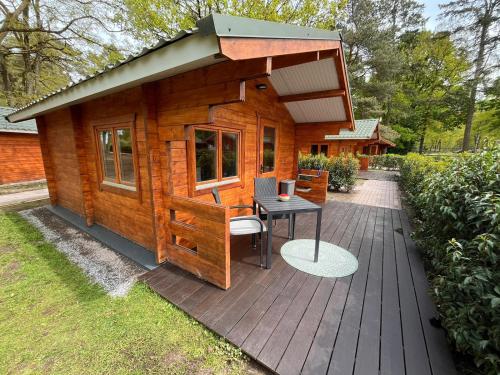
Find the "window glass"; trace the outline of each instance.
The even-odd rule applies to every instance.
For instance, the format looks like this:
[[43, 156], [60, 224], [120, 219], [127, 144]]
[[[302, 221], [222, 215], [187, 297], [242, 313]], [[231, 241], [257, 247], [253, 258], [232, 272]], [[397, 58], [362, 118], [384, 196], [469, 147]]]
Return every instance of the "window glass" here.
[[114, 144], [113, 140], [112, 131], [108, 130], [104, 130], [99, 132], [99, 136], [101, 147], [102, 160], [104, 177], [108, 179], [115, 180], [116, 176], [114, 160]]
[[314, 144], [312, 145], [311, 146], [311, 154], [314, 155], [318, 154], [318, 145]]
[[328, 155], [328, 145], [321, 145], [320, 148], [320, 153], [326, 156]]
[[275, 160], [275, 147], [276, 139], [275, 128], [271, 127], [264, 127], [263, 144], [263, 159], [262, 172], [269, 172], [274, 171], [275, 165], [274, 166]]
[[237, 133], [222, 132], [222, 177], [225, 178], [230, 177], [234, 177], [238, 175], [238, 146], [239, 142]]
[[213, 180], [217, 178], [217, 132], [215, 131], [196, 129], [195, 132], [195, 144], [196, 166], [196, 181], [199, 182]]
[[130, 128], [124, 128], [122, 129], [117, 129], [118, 147], [119, 154], [120, 172], [120, 177], [122, 182], [134, 184], [135, 182], [133, 155], [132, 145], [131, 130]]

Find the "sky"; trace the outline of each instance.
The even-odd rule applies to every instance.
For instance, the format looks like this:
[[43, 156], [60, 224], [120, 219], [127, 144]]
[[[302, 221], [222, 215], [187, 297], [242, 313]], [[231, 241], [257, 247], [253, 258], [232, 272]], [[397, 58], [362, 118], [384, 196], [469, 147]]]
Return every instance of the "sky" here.
[[442, 1], [436, 0], [418, 0], [425, 5], [424, 14], [425, 18], [429, 18], [426, 25], [429, 30], [434, 31], [439, 22], [437, 18], [440, 12], [440, 10], [438, 5], [439, 3], [443, 3], [446, 1], [440, 0]]

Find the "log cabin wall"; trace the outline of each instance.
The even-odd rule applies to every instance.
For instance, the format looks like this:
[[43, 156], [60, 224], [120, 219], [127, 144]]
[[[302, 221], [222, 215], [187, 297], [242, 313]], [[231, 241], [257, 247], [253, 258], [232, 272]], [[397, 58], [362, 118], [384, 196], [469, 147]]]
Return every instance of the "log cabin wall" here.
[[[189, 172], [192, 161], [189, 161], [189, 127], [193, 125], [206, 125], [210, 127], [223, 127], [241, 129], [243, 133], [244, 176], [241, 186], [228, 188], [220, 187], [221, 198], [224, 205], [252, 204], [253, 180], [257, 172], [257, 130], [260, 117], [277, 123], [278, 133], [276, 167], [277, 181], [293, 177], [294, 146], [295, 124], [284, 105], [278, 102], [278, 96], [267, 78], [250, 79], [243, 84], [238, 81], [224, 81], [223, 75], [214, 81], [222, 81], [222, 84], [203, 83], [200, 79], [200, 72], [196, 71], [159, 82], [158, 124], [160, 139], [163, 183], [167, 194], [182, 196], [193, 196], [197, 199], [213, 202], [213, 198], [209, 189], [193, 194], [190, 178], [194, 179]], [[261, 90], [255, 88], [258, 83], [267, 83], [267, 90]], [[233, 216], [240, 213], [232, 211]]]
[[313, 144], [318, 145], [328, 145], [328, 156], [336, 156], [340, 154], [343, 149], [350, 153], [362, 152], [362, 146], [358, 146], [359, 140], [339, 140], [329, 141], [325, 140], [325, 135], [338, 135], [341, 128], [348, 128], [346, 124], [339, 123], [338, 125], [324, 124], [318, 123], [320, 124], [311, 124], [303, 125], [297, 124], [296, 128], [295, 137], [296, 147], [297, 153], [307, 154], [311, 153], [311, 147]]
[[0, 132], [0, 185], [3, 184], [40, 180], [45, 178], [44, 168], [38, 135], [34, 134]]
[[[84, 131], [84, 145], [94, 217], [94, 221], [127, 238], [151, 250], [155, 248], [155, 241], [151, 211], [151, 200], [146, 151], [144, 123], [142, 116], [141, 103], [141, 88], [133, 88], [119, 93], [110, 95], [80, 104], [79, 111]], [[98, 157], [96, 141], [93, 124], [97, 122], [105, 122], [109, 119], [135, 114], [135, 141], [138, 170], [136, 177], [138, 181], [138, 196], [129, 196], [124, 192], [101, 190], [98, 169]]]
[[70, 109], [66, 108], [52, 112], [43, 116], [44, 129], [39, 129], [40, 136], [44, 136], [44, 142], [42, 143], [44, 158], [48, 158], [47, 162], [51, 167], [51, 175], [54, 177], [48, 178], [49, 191], [52, 203], [56, 199], [57, 204], [69, 209], [79, 215], [83, 215], [83, 199], [80, 181], [78, 162], [75, 147]]

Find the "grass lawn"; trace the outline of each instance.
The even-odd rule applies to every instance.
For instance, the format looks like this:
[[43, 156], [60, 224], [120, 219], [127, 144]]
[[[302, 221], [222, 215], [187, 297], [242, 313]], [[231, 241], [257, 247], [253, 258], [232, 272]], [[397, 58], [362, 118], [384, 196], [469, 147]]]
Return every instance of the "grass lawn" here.
[[245, 373], [252, 370], [240, 351], [216, 336], [172, 305], [163, 300], [141, 283], [137, 283], [126, 298], [110, 298], [100, 287], [90, 283], [84, 274], [49, 243], [45, 241], [40, 233], [15, 213], [0, 214], [0, 374], [38, 373], [85, 374], [111, 373], [119, 374], [166, 373], [180, 374]]

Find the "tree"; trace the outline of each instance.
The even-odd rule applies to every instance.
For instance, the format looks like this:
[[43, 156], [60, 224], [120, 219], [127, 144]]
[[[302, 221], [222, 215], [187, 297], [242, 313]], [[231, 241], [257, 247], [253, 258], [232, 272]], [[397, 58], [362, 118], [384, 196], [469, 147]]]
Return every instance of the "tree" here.
[[393, 116], [398, 125], [412, 129], [419, 138], [419, 153], [423, 152], [426, 132], [429, 126], [438, 123], [444, 128], [449, 129], [460, 126], [465, 117], [463, 81], [465, 73], [469, 67], [464, 51], [457, 49], [447, 33], [433, 33], [426, 31], [422, 32], [408, 32], [401, 37], [400, 54], [404, 68], [398, 76], [399, 89], [393, 100]]
[[455, 0], [441, 6], [443, 18], [450, 22], [450, 30], [468, 51], [470, 59], [473, 65], [468, 87], [467, 112], [462, 148], [463, 152], [470, 148], [471, 131], [477, 101], [478, 91], [486, 82], [494, 70], [498, 68], [499, 52], [497, 44], [500, 38], [500, 0]]
[[94, 70], [109, 62], [110, 60], [97, 62], [97, 56], [118, 57], [117, 48], [103, 41], [109, 38], [109, 33], [120, 30], [110, 28], [115, 26], [111, 21], [120, 8], [119, 4], [105, 0], [92, 1], [88, 0], [31, 0], [9, 1], [0, 0], [0, 13], [4, 17], [0, 21], [0, 82], [2, 89], [0, 99], [4, 105], [15, 106], [23, 105], [38, 97], [45, 95]]
[[127, 11], [119, 18], [119, 22], [129, 23], [134, 36], [146, 43], [151, 43], [159, 39], [166, 39], [171, 37], [179, 30], [193, 27], [198, 20], [214, 12], [219, 13], [287, 23], [331, 29], [334, 27], [336, 19], [339, 13], [345, 6], [347, 0], [275, 0], [269, 1], [261, 0], [152, 0], [124, 0]]

